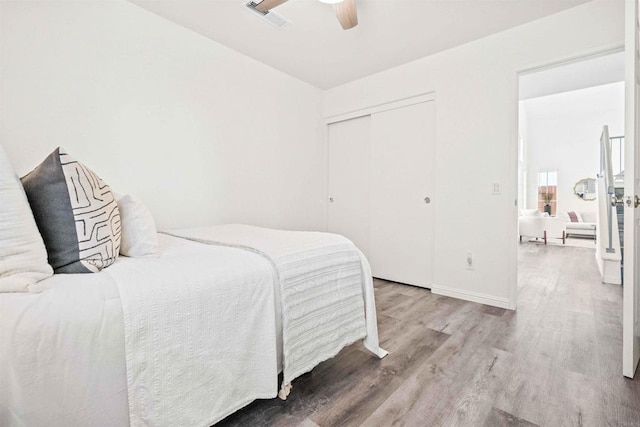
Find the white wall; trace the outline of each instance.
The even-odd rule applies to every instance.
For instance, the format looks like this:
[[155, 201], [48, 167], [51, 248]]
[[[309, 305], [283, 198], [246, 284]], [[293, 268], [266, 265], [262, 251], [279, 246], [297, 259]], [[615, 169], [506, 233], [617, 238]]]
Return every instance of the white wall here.
[[[623, 41], [624, 3], [620, 0], [610, 1], [597, 1], [434, 55], [325, 91], [325, 117], [435, 90], [437, 105], [436, 192], [434, 199], [436, 229], [435, 233], [436, 265], [434, 291], [504, 306], [515, 303], [516, 234], [517, 158], [518, 72], [584, 54], [621, 45]], [[467, 252], [473, 253], [475, 270], [465, 270]], [[492, 182], [501, 183], [503, 191], [501, 195], [491, 196]]]
[[[518, 71], [622, 45], [624, 3], [620, 0], [593, 2], [324, 92], [324, 111], [320, 91], [121, 0], [82, 2], [0, 2], [0, 139], [20, 173], [25, 173], [58, 145], [63, 145], [121, 192], [136, 193], [150, 205], [162, 228], [232, 221], [290, 228], [320, 228], [324, 217], [325, 154], [320, 116], [331, 116], [435, 90], [437, 106], [436, 191], [433, 198], [435, 207], [436, 291], [502, 306], [515, 303], [517, 160]], [[475, 271], [465, 270], [467, 252], [474, 254]], [[502, 195], [490, 195], [493, 182], [501, 183]]]
[[527, 115], [520, 101], [518, 116], [518, 186], [517, 199], [519, 211], [526, 207], [528, 203], [527, 197], [528, 175], [527, 161], [528, 137], [528, 124]]
[[322, 118], [322, 91], [124, 1], [0, 1], [0, 140], [20, 174], [25, 174], [60, 144], [100, 175], [116, 192], [136, 194], [149, 205], [160, 227], [177, 227], [225, 222], [240, 222], [295, 229], [319, 229], [323, 227], [324, 156]]
[[596, 178], [600, 163], [600, 136], [603, 125], [608, 125], [611, 136], [624, 135], [624, 82], [600, 86], [527, 100], [521, 103], [522, 109], [527, 118], [527, 167], [528, 173], [527, 208], [537, 208], [537, 172], [541, 170], [558, 170], [558, 211], [597, 212], [597, 201], [585, 201], [575, 196], [573, 188], [578, 180], [589, 177]]

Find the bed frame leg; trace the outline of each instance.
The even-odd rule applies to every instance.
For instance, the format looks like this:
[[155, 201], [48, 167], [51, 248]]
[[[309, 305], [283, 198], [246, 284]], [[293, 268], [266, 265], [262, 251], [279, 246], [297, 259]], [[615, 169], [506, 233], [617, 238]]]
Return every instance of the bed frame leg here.
[[278, 396], [281, 400], [286, 400], [291, 391], [292, 387], [292, 383], [288, 383], [286, 384], [282, 384], [281, 390], [279, 391]]

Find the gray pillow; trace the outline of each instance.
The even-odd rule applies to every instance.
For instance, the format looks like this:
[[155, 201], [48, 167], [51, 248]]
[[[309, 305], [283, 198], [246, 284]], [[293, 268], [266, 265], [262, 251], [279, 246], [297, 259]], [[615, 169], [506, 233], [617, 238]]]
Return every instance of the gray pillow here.
[[97, 272], [115, 262], [119, 253], [120, 243], [120, 216], [117, 203], [108, 185], [90, 170], [67, 154], [64, 149], [58, 148], [32, 171], [21, 179], [38, 227], [43, 238], [47, 251], [49, 264], [53, 267], [55, 273], [86, 273]]

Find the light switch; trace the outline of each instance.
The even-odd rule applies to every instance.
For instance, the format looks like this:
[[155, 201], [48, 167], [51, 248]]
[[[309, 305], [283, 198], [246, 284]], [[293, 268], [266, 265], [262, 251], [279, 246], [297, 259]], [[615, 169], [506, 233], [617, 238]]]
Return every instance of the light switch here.
[[500, 184], [494, 182], [492, 185], [492, 194], [497, 195], [501, 194]]

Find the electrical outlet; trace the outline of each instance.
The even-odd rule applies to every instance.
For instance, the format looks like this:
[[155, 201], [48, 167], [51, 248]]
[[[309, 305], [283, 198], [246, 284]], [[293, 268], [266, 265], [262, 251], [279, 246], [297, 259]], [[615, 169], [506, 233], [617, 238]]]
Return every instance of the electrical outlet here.
[[471, 252], [468, 252], [467, 254], [466, 265], [466, 269], [469, 270], [474, 270], [474, 265], [473, 256]]

